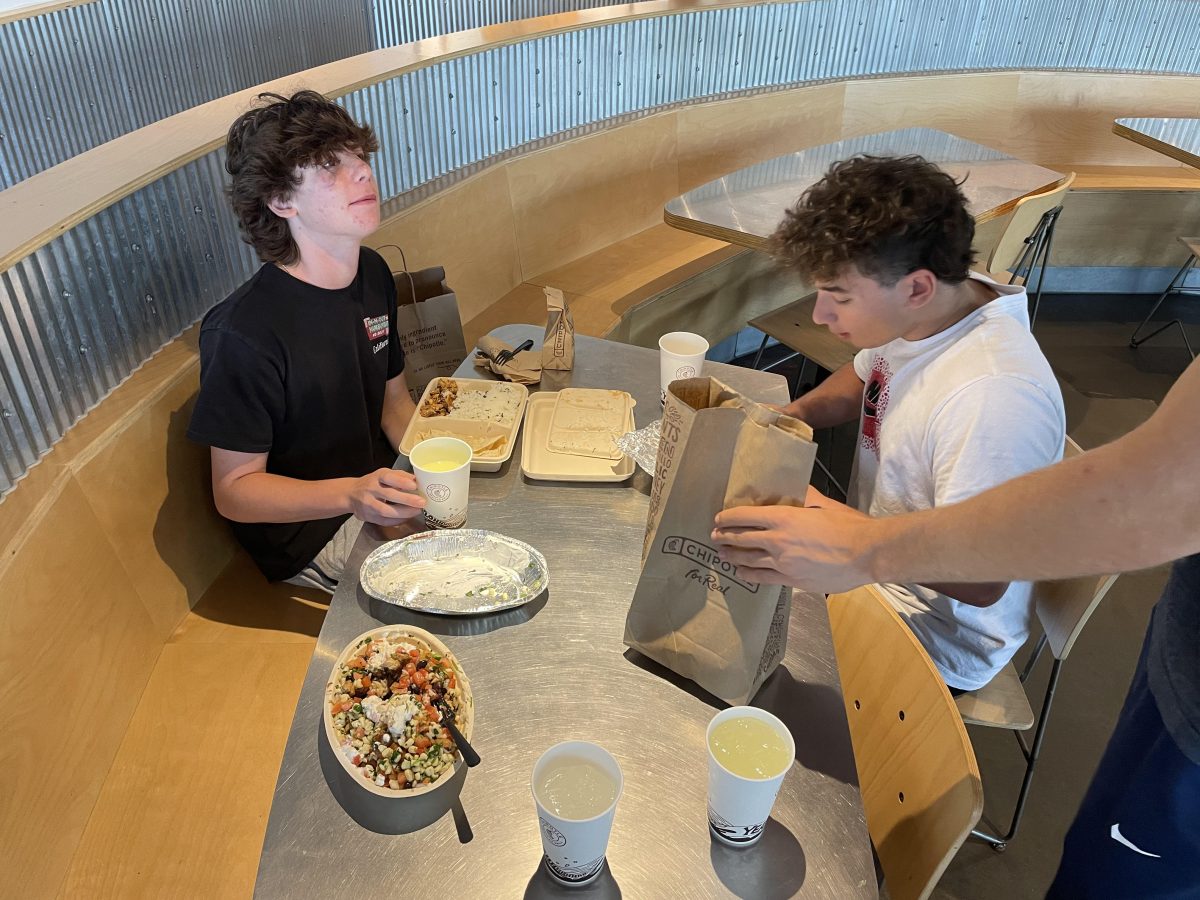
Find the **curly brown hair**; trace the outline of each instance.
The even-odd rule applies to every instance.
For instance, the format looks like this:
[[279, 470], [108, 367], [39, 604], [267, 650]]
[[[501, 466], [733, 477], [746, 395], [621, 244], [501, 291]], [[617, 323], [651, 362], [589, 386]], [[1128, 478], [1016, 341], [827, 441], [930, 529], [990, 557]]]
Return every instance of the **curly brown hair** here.
[[844, 268], [852, 264], [863, 275], [889, 286], [911, 272], [925, 268], [947, 283], [960, 283], [966, 279], [975, 257], [972, 247], [975, 225], [958, 181], [920, 156], [882, 157], [862, 155], [835, 163], [821, 180], [809, 187], [785, 216], [770, 239], [770, 250], [782, 261], [807, 278], [825, 281], [834, 280]]
[[241, 115], [229, 128], [226, 144], [226, 169], [233, 178], [227, 193], [245, 241], [253, 246], [262, 261], [289, 264], [299, 259], [299, 250], [284, 219], [272, 212], [268, 204], [273, 200], [287, 200], [300, 183], [302, 168], [333, 162], [341, 150], [371, 155], [379, 148], [372, 127], [356, 123], [345, 110], [313, 90], [302, 90], [288, 97], [273, 93], [259, 93], [257, 100], [267, 103]]

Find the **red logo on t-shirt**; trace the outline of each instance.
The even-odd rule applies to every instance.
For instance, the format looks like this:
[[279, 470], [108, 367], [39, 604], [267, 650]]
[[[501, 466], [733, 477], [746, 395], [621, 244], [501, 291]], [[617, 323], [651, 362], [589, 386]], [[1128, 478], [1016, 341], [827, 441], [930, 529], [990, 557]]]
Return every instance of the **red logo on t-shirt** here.
[[875, 359], [871, 374], [864, 388], [862, 415], [862, 447], [873, 452], [878, 458], [879, 452], [879, 439], [883, 417], [890, 398], [890, 383], [892, 372], [885, 358], [880, 356]]
[[368, 337], [369, 341], [375, 341], [387, 336], [389, 333], [389, 318], [387, 314], [375, 317], [365, 317], [363, 321]]

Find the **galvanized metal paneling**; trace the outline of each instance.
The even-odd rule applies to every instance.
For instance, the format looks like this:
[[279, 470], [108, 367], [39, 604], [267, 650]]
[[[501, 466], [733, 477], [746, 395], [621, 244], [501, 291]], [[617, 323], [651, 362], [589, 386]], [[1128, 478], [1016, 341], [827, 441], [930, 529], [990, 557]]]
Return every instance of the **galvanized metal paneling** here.
[[[388, 214], [504, 156], [680, 105], [828, 80], [933, 71], [1072, 69], [1200, 74], [1200, 5], [1192, 0], [1009, 0], [808, 0], [701, 11], [602, 26], [489, 50], [411, 72], [342, 99], [355, 116], [373, 123], [383, 142], [376, 166]], [[182, 168], [59, 237], [0, 276], [0, 493], [5, 491], [81, 416], [146, 359], [254, 271], [256, 260], [239, 238], [222, 195], [222, 152], [216, 152]], [[446, 28], [483, 21], [450, 15], [497, 15], [529, 4], [455, 1], [412, 6], [414, 20], [385, 24], [382, 2], [372, 7], [373, 26], [348, 6], [327, 15], [311, 0], [298, 7], [265, 6], [233, 28], [218, 1], [194, 6], [180, 0], [137, 5], [136, 25], [129, 22], [129, 0], [112, 0], [0, 27], [0, 170], [9, 180], [153, 119], [288, 70], [297, 59], [357, 52], [362, 43], [435, 27], [419, 9], [441, 10]], [[39, 79], [56, 87], [33, 104], [16, 102]], [[183, 44], [165, 39], [167, 20], [190, 35]], [[49, 136], [14, 148], [13, 134]], [[40, 48], [74, 48], [54, 61]], [[393, 18], [406, 5], [387, 5]]]
[[86, 150], [182, 110], [256, 84], [372, 49], [371, 23], [366, 3], [331, 4], [323, 0], [228, 5], [216, 0], [104, 0], [0, 25], [0, 190]]

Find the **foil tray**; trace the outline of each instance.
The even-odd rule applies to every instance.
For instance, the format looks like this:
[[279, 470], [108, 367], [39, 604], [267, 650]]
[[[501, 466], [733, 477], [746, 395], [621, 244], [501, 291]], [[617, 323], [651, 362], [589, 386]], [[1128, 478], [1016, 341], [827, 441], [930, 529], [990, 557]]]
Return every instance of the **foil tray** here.
[[494, 612], [520, 606], [536, 598], [549, 584], [548, 566], [542, 554], [530, 545], [491, 531], [475, 529], [462, 529], [426, 532], [381, 545], [367, 557], [360, 570], [360, 579], [365, 592], [379, 600], [417, 611], [446, 615], [473, 615]]

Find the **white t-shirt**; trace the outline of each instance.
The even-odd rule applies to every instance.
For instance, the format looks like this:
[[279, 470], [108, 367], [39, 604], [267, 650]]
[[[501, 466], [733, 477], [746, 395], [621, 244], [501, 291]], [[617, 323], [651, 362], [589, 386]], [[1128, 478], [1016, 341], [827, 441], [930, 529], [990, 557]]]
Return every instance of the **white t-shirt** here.
[[[1061, 459], [1065, 437], [1065, 413], [1057, 380], [1030, 331], [1025, 288], [998, 284], [973, 273], [971, 277], [987, 284], [1000, 295], [941, 333], [913, 343], [900, 338], [882, 347], [859, 351], [854, 360], [855, 371], [866, 385], [849, 504], [874, 516], [890, 516], [956, 502]], [[1000, 600], [986, 608], [970, 606], [917, 584], [879, 586], [916, 634], [950, 687], [973, 691], [990, 681], [1028, 638], [1032, 612], [1030, 582], [1013, 582]]]

